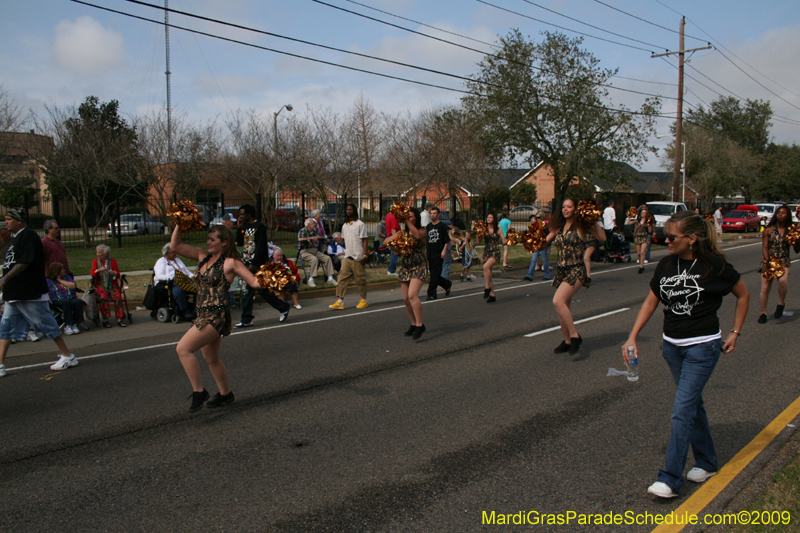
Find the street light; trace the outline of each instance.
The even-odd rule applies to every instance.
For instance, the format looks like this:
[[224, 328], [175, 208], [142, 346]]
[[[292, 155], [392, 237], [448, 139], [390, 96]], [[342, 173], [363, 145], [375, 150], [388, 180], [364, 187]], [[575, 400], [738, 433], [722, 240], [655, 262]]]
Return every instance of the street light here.
[[[681, 198], [683, 203], [685, 203], [685, 196], [686, 174], [686, 143], [681, 141], [682, 149], [682, 162], [681, 166], [682, 178], [682, 194]], [[666, 135], [656, 135], [656, 138], [666, 138], [671, 137]]]
[[[278, 149], [279, 140], [278, 137], [278, 129], [277, 124], [278, 116], [284, 108], [290, 112], [293, 110], [293, 106], [290, 104], [286, 104], [281, 107], [278, 111], [274, 113], [274, 153], [277, 163]], [[279, 194], [279, 188], [277, 174], [276, 170], [275, 183], [275, 203], [276, 201], [275, 207], [280, 206]]]

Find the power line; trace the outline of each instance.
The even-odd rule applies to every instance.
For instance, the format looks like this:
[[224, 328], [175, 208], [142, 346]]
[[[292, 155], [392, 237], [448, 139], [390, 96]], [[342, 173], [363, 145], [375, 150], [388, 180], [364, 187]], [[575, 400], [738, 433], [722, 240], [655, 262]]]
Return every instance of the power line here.
[[495, 48], [494, 44], [483, 41], [467, 36], [440, 28], [431, 25], [398, 15], [361, 3], [357, 2], [354, 0], [344, 0], [350, 3], [393, 17], [410, 22], [442, 32]]
[[[598, 30], [618, 37], [626, 39], [658, 49], [662, 49], [663, 47], [650, 43], [636, 39], [620, 34], [611, 31], [579, 20], [577, 19], [563, 14], [535, 3], [529, 0], [522, 0], [529, 4], [562, 17]], [[488, 3], [481, 0], [476, 0], [482, 3]], [[493, 5], [493, 7], [499, 7], [497, 6]], [[545, 24], [551, 24], [549, 23], [545, 22]], [[623, 44], [621, 43], [614, 43], [617, 44]], [[652, 50], [647, 50], [650, 51], [652, 54]], [[506, 10], [502, 8], [498, 9]], [[570, 31], [575, 31], [573, 30], [567, 30]], [[599, 37], [594, 37], [599, 39]]]
[[[496, 48], [495, 44], [489, 43], [431, 25], [405, 17], [358, 2], [354, 0], [344, 0], [350, 3], [357, 5], [397, 18], [418, 24], [422, 26], [477, 42], [491, 47]], [[645, 51], [650, 51], [645, 49], [591, 35], [566, 28], [537, 19], [518, 13], [512, 11], [506, 10], [514, 14], [532, 19], [536, 21], [575, 33], [602, 40], [615, 44]], [[615, 78], [647, 83], [669, 86], [677, 86], [677, 84], [644, 80], [616, 75]], [[505, 10], [503, 7], [491, 5], [498, 9]]]
[[[681, 33], [678, 31], [647, 20], [610, 5], [600, 0], [593, 0], [596, 2], [611, 9], [626, 15], [635, 19], [665, 30], [677, 34]], [[684, 36], [695, 39], [702, 42], [708, 42], [703, 39], [684, 34]]]
[[[172, 24], [97, 5], [81, 0], [69, 0], [76, 3], [136, 19], [185, 31], [221, 40], [283, 55], [358, 72], [409, 83], [475, 96], [485, 96], [477, 92], [453, 88], [367, 70], [300, 55], [242, 41], [235, 39]], [[575, 104], [582, 107], [598, 109], [636, 116], [648, 116], [656, 118], [670, 118], [654, 113], [649, 113], [580, 102], [554, 96], [547, 96], [546, 98], [562, 103]], [[519, 100], [495, 96], [490, 98], [516, 103], [525, 103]], [[161, 10], [165, 9], [156, 5]]]
[[799, 107], [785, 99], [767, 87], [762, 83], [756, 79], [735, 63], [723, 53], [718, 49], [717, 50], [720, 54], [734, 66], [748, 77], [770, 93], [791, 106], [800, 111], [800, 107]]
[[742, 59], [735, 55], [732, 51], [727, 48], [720, 42], [715, 39], [698, 25], [693, 21], [687, 18], [687, 20], [693, 24], [705, 34], [721, 48], [726, 51], [759, 74], [773, 83], [779, 87], [796, 96], [800, 97], [797, 93], [795, 93], [762, 73], [754, 67]]

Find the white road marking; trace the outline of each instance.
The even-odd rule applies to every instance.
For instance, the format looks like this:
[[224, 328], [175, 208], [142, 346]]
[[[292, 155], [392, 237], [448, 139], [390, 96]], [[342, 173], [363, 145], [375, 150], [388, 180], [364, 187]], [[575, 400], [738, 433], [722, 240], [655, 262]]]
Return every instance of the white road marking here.
[[[598, 315], [579, 320], [574, 322], [575, 325], [582, 323], [594, 320], [629, 310], [629, 308], [623, 308]], [[560, 330], [561, 326], [557, 326], [524, 335], [524, 337], [532, 337], [551, 332]]]
[[[234, 332], [230, 336], [255, 333], [274, 329], [311, 324], [324, 321], [361, 316], [367, 314], [383, 312], [406, 308], [402, 305], [354, 313], [342, 314], [300, 322], [293, 322], [289, 324], [283, 324]], [[115, 351], [80, 357], [81, 361], [85, 360], [165, 347], [176, 346], [178, 341], [167, 343]], [[510, 290], [544, 284], [551, 284], [552, 280], [528, 283], [495, 289], [495, 292]], [[461, 298], [479, 296], [480, 292], [447, 297], [448, 298], [421, 303], [424, 305], [435, 304]], [[7, 368], [7, 372], [49, 366], [54, 362], [43, 363]], [[610, 269], [594, 272], [593, 276], [629, 269], [638, 268], [638, 263], [632, 263], [631, 266]], [[592, 320], [628, 310], [628, 307], [619, 310], [574, 322], [577, 324]], [[560, 326], [525, 335], [526, 338], [561, 329]], [[733, 249], [751, 246], [761, 245], [761, 243], [754, 243], [727, 249]], [[799, 261], [797, 259], [791, 262]]]

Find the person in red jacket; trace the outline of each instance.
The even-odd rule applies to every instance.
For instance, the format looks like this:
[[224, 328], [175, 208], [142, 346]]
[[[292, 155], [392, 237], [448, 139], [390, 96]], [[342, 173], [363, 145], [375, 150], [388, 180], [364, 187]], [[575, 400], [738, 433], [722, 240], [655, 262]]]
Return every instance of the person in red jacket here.
[[[272, 259], [274, 263], [279, 263], [288, 267], [297, 279], [299, 279], [298, 273], [298, 269], [291, 260], [285, 257], [282, 250], [276, 248], [273, 253]], [[287, 284], [287, 288], [293, 301], [293, 306], [297, 309], [303, 309], [299, 302], [298, 286], [297, 283]], [[279, 294], [278, 297], [283, 299], [283, 296]]]
[[120, 286], [120, 273], [116, 261], [110, 257], [110, 247], [102, 244], [96, 247], [97, 258], [93, 261], [91, 270], [92, 286], [99, 311], [102, 317], [104, 327], [110, 328], [109, 317], [110, 313], [109, 302], [114, 302], [117, 321], [120, 327], [126, 327], [125, 317]]

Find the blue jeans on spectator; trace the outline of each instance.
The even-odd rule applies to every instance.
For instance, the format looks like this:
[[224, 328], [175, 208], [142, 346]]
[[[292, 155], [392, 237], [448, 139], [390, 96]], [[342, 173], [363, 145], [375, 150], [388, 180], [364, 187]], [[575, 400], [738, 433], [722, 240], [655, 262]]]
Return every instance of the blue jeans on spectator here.
[[650, 260], [650, 255], [652, 240], [652, 236], [648, 236], [648, 241], [645, 254], [645, 260], [649, 262]]
[[442, 268], [441, 277], [444, 279], [449, 280], [451, 269], [452, 261], [447, 261], [449, 262], [444, 262]]
[[394, 252], [390, 250], [390, 258], [388, 267], [387, 271], [390, 273], [396, 273], [396, 268], [399, 258], [399, 256], [394, 253]]
[[677, 388], [671, 420], [671, 435], [668, 447], [665, 468], [659, 471], [658, 481], [665, 483], [676, 493], [685, 483], [683, 475], [690, 445], [693, 452], [696, 467], [712, 472], [718, 471], [717, 458], [702, 398], [702, 392], [716, 365], [721, 353], [722, 341], [718, 339], [710, 342], [683, 347], [675, 346], [664, 339], [662, 354], [670, 369]]
[[533, 252], [531, 261], [529, 269], [527, 275], [527, 277], [533, 278], [536, 267], [538, 263], [538, 259], [541, 255], [543, 264], [544, 276], [546, 279], [551, 277], [549, 261], [550, 246], [542, 250], [537, 252]]
[[83, 311], [84, 301], [78, 298], [74, 298], [70, 299], [57, 300], [51, 304], [61, 310], [64, 320], [65, 325], [74, 326], [80, 323], [84, 322], [83, 315]]
[[184, 291], [175, 283], [172, 287], [172, 292], [179, 309], [180, 313], [186, 313], [188, 306], [186, 295]]

